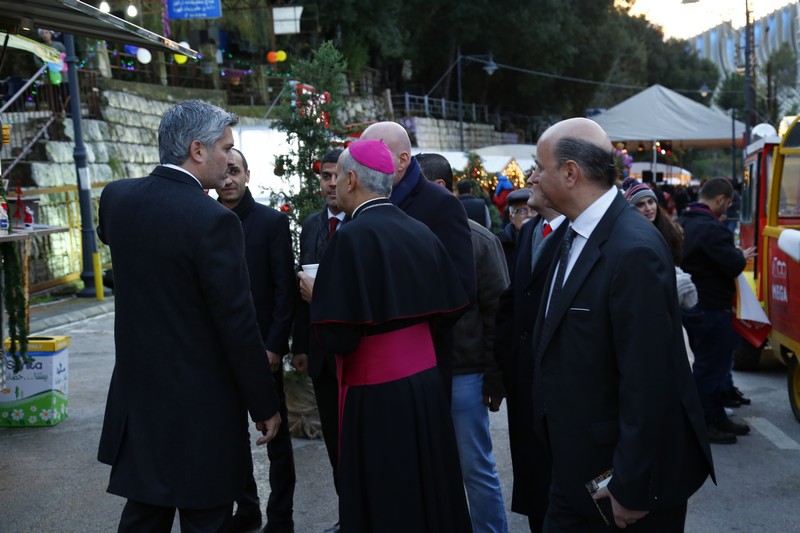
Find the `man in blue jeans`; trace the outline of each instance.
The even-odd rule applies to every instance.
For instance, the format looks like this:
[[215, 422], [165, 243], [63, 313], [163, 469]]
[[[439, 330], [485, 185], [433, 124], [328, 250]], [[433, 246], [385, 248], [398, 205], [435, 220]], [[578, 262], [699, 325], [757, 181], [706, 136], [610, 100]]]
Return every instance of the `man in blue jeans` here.
[[729, 378], [733, 351], [739, 341], [732, 325], [732, 306], [736, 289], [735, 280], [743, 270], [748, 259], [754, 255], [754, 249], [741, 250], [734, 243], [733, 235], [720, 219], [733, 202], [733, 188], [725, 178], [714, 178], [706, 182], [698, 192], [698, 202], [690, 203], [679, 220], [684, 230], [684, 244], [682, 268], [691, 275], [698, 292], [698, 303], [694, 309], [697, 315], [693, 322], [697, 327], [686, 327], [692, 341], [695, 358], [693, 372], [708, 428], [709, 442], [719, 444], [734, 444], [738, 436], [749, 433], [749, 426], [729, 419], [724, 410], [724, 402], [731, 385]]
[[[477, 532], [505, 533], [508, 529], [501, 487], [493, 454], [488, 411], [497, 412], [505, 395], [501, 375], [494, 358], [494, 340], [495, 318], [500, 296], [510, 283], [502, 247], [498, 238], [482, 225], [469, 219], [477, 277], [477, 297], [475, 302], [454, 325], [453, 371], [451, 409], [463, 478], [467, 493], [473, 530]], [[416, 157], [426, 178], [452, 191], [452, 171], [449, 162], [440, 154], [421, 154]]]

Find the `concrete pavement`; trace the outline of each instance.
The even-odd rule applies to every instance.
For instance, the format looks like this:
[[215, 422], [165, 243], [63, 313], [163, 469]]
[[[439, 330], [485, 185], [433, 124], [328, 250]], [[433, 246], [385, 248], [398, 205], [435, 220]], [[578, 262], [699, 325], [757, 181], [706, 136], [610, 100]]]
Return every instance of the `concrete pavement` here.
[[[69, 362], [69, 417], [54, 427], [0, 428], [0, 532], [52, 532], [75, 533], [115, 531], [125, 500], [105, 492], [110, 468], [95, 460], [107, 392], [114, 361], [113, 326], [113, 297], [103, 302], [75, 298], [31, 308], [31, 334], [71, 335]], [[297, 533], [314, 533], [330, 527], [337, 519], [336, 500], [326, 452], [322, 440], [293, 439], [297, 474], [294, 517]], [[507, 420], [504, 408], [491, 416], [497, 457], [507, 509], [510, 505], [511, 464], [508, 447]], [[268, 461], [265, 447], [254, 447], [254, 460], [263, 510], [268, 494]], [[510, 532], [527, 531], [527, 518], [509, 512]], [[188, 413], [202, 423], [214, 423], [202, 420], [202, 413]], [[143, 364], [147, 364], [146, 354], [142, 354]], [[180, 531], [177, 522], [172, 531]]]

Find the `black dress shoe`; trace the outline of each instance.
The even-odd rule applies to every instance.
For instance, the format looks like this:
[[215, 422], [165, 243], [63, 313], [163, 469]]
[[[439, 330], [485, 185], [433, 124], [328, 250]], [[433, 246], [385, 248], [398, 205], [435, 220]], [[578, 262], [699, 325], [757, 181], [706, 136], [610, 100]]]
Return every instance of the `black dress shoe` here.
[[231, 523], [230, 531], [234, 533], [241, 532], [247, 532], [256, 530], [262, 525], [262, 516], [259, 510], [258, 514], [250, 513], [241, 513], [237, 512], [233, 517]]
[[713, 424], [713, 427], [720, 431], [737, 435], [745, 435], [750, 432], [750, 428], [746, 424], [734, 422], [732, 419], [726, 416], [719, 422]]
[[737, 441], [737, 437], [732, 433], [722, 431], [718, 429], [713, 426], [708, 426], [708, 434], [709, 442], [713, 444], [735, 444]]
[[333, 527], [324, 530], [323, 533], [340, 533], [340, 525], [338, 521]]
[[744, 396], [742, 392], [736, 387], [735, 386], [731, 389], [732, 391], [732, 396], [736, 398], [743, 405], [749, 405], [752, 403], [750, 399]]

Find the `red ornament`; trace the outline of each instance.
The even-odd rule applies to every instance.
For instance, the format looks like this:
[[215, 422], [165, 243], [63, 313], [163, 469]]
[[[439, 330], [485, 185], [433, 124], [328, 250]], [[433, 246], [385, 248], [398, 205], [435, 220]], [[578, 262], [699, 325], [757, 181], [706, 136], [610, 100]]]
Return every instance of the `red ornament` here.
[[316, 162], [315, 160], [312, 166], [312, 169], [315, 174], [320, 174], [321, 168], [321, 161], [317, 160]]
[[280, 211], [287, 213], [287, 212], [291, 211], [291, 207], [289, 204], [285, 204], [280, 207]]
[[277, 176], [281, 176], [284, 174], [284, 170], [283, 167], [279, 166], [275, 166], [273, 173]]
[[267, 61], [272, 64], [276, 63], [278, 61], [277, 56], [277, 52], [273, 51], [269, 51], [267, 55]]

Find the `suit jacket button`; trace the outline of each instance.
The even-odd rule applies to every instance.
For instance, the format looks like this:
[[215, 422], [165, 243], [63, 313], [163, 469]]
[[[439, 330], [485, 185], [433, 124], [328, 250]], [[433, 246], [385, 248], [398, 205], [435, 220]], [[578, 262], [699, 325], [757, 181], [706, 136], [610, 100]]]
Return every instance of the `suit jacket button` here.
[[526, 332], [522, 332], [520, 336], [523, 340], [527, 339], [528, 335], [528, 333]]
[[530, 296], [532, 295], [532, 291], [530, 290], [526, 290], [525, 294], [526, 296]]

